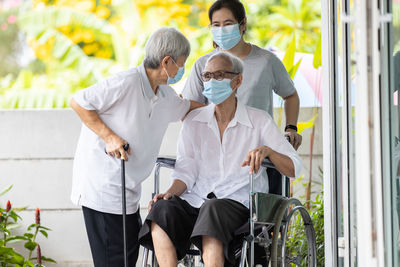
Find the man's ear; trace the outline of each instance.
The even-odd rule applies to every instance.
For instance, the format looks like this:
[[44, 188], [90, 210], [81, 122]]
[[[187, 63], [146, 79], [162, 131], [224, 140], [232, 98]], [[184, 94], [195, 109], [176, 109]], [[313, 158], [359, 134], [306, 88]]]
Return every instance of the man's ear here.
[[242, 82], [243, 77], [242, 74], [238, 74], [233, 80], [234, 84], [233, 83], [233, 88], [235, 89], [239, 88]]

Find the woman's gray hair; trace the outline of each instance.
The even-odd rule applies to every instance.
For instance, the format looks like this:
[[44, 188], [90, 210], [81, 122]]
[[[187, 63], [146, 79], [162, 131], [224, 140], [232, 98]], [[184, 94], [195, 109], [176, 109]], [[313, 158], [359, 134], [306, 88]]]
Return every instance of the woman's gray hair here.
[[144, 66], [148, 68], [154, 69], [158, 68], [162, 60], [166, 56], [171, 56], [175, 63], [180, 56], [188, 57], [190, 53], [190, 43], [184, 35], [174, 28], [168, 27], [163, 27], [154, 32], [150, 37], [146, 44], [145, 49], [146, 55], [144, 61]]
[[222, 52], [222, 51], [214, 54], [210, 57], [207, 60], [205, 65], [206, 65], [211, 61], [216, 58], [220, 58], [231, 64], [231, 71], [233, 72], [242, 74], [243, 72], [243, 61], [239, 58], [227, 52]]

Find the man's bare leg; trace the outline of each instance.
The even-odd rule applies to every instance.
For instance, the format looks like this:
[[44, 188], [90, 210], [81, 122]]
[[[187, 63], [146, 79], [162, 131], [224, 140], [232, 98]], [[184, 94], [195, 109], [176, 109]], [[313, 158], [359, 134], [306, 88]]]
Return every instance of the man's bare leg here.
[[206, 267], [223, 267], [225, 258], [224, 259], [223, 245], [221, 241], [213, 237], [209, 236], [202, 236], [203, 256], [202, 254], [204, 265]]
[[152, 222], [151, 227], [151, 233], [153, 241], [154, 248], [157, 260], [160, 267], [177, 267], [177, 260], [176, 249], [173, 244], [169, 237], [163, 229], [156, 223]]

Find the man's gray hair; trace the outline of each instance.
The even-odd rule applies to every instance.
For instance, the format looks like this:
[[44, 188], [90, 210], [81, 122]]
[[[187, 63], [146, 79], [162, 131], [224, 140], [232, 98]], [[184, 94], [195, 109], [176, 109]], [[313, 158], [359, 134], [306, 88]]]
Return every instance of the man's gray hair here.
[[227, 52], [222, 52], [222, 51], [214, 54], [211, 57], [210, 56], [206, 62], [206, 66], [210, 61], [214, 60], [212, 59], [220, 58], [231, 64], [231, 71], [237, 73], [243, 73], [243, 61], [239, 58]]
[[190, 43], [184, 35], [174, 28], [168, 27], [163, 27], [154, 32], [150, 37], [146, 44], [145, 49], [146, 55], [144, 61], [144, 66], [148, 68], [154, 69], [158, 68], [162, 60], [166, 56], [171, 56], [174, 61], [176, 62], [180, 56], [188, 57], [190, 53]]

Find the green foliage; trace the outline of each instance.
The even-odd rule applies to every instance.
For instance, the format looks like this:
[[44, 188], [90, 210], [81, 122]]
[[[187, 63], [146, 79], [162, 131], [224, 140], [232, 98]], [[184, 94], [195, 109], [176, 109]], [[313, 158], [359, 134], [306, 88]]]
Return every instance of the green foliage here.
[[[8, 109], [23, 108], [64, 108], [69, 106], [68, 102], [72, 94], [80, 89], [88, 87], [102, 78], [116, 65], [118, 61], [87, 56], [79, 45], [75, 44], [57, 28], [66, 24], [79, 25], [79, 27], [90, 29], [94, 33], [96, 38], [104, 38], [118, 42], [118, 32], [105, 20], [100, 19], [89, 13], [78, 12], [71, 9], [58, 9], [51, 7], [47, 7], [38, 11], [24, 9], [19, 13], [18, 24], [19, 28], [26, 33], [28, 38], [36, 40], [38, 45], [44, 46], [41, 50], [45, 53], [49, 50], [50, 54], [45, 54], [38, 60], [44, 63], [45, 71], [40, 73], [27, 69], [20, 72], [14, 81], [12, 74], [0, 80], [0, 107]], [[118, 58], [126, 60], [126, 53], [118, 52]]]
[[[0, 56], [2, 63], [0, 66], [0, 77], [4, 76], [10, 73], [17, 74], [21, 67], [19, 63], [18, 55], [20, 50], [22, 49], [21, 38], [18, 27], [13, 21], [18, 10], [13, 9], [4, 12], [0, 12], [0, 23], [1, 27], [0, 32]], [[13, 23], [7, 23], [8, 21]]]
[[264, 46], [274, 46], [281, 50], [285, 50], [291, 42], [293, 34], [296, 36], [297, 52], [313, 53], [320, 34], [321, 17], [320, 0], [283, 0], [275, 5], [268, 5], [268, 3], [259, 4], [261, 7], [254, 14], [255, 18], [250, 18], [251, 22], [250, 27], [251, 35], [253, 39], [258, 41]]
[[63, 108], [67, 107], [71, 94], [77, 90], [87, 87], [94, 83], [97, 80], [90, 76], [84, 78], [77, 72], [71, 69], [63, 69], [65, 70], [55, 71], [47, 74], [39, 74], [35, 75], [32, 71], [27, 70], [21, 71], [16, 80], [9, 83], [7, 87], [0, 89], [0, 95], [3, 94], [2, 98], [0, 98], [0, 107], [11, 109], [18, 108]]
[[57, 29], [64, 25], [78, 25], [83, 28], [90, 29], [98, 39], [104, 38], [112, 40], [113, 27], [104, 20], [97, 18], [92, 14], [88, 13], [83, 13], [68, 9], [59, 9], [51, 7], [47, 7], [39, 11], [31, 11], [22, 13], [18, 21], [19, 27], [26, 33], [28, 37], [36, 39], [39, 44], [45, 44], [51, 40], [52, 44], [51, 53], [52, 57], [45, 61], [51, 64], [51, 60], [54, 59], [61, 64], [62, 68], [72, 68], [79, 73], [85, 78], [89, 75], [93, 75], [97, 78], [102, 78], [101, 73], [110, 66], [111, 61], [98, 58], [96, 61], [93, 61], [84, 53], [79, 45], [75, 44], [66, 36]]
[[7, 192], [11, 190], [12, 186], [12, 185], [2, 191], [1, 193], [0, 191], [0, 196], [2, 196], [6, 194]]
[[286, 50], [285, 55], [282, 61], [291, 78], [292, 79], [293, 79], [300, 65], [301, 61], [301, 58], [295, 65], [294, 62], [295, 55], [296, 49], [296, 43], [294, 35], [293, 38], [291, 42]]
[[[21, 211], [26, 209], [26, 207], [22, 208], [14, 208], [8, 200], [6, 208], [0, 207], [0, 267], [16, 266], [19, 267], [33, 266], [41, 267], [41, 264], [34, 264], [32, 263], [38, 259], [36, 257], [32, 257], [32, 254], [38, 246], [36, 239], [39, 233], [46, 238], [48, 237], [48, 232], [50, 229], [41, 225], [40, 220], [40, 213], [38, 208], [36, 212], [36, 223], [30, 225], [25, 233], [18, 235], [13, 234], [13, 230], [20, 227], [19, 221], [22, 219], [17, 213], [17, 211]], [[26, 258], [22, 255], [14, 250], [14, 248], [9, 246], [9, 245], [17, 242], [24, 242], [24, 246], [28, 252], [28, 257]], [[50, 262], [57, 263], [52, 259], [41, 256], [41, 260], [37, 262]], [[2, 191], [0, 195], [1, 196], [8, 192], [12, 187], [12, 186]]]
[[[317, 262], [317, 266], [324, 266], [325, 260], [324, 233], [324, 210], [323, 193], [317, 195], [315, 201], [312, 201], [311, 204], [310, 214], [313, 224], [315, 232], [316, 240]], [[306, 234], [304, 230], [303, 222], [301, 216], [297, 216], [294, 221], [291, 225], [291, 229], [287, 230], [290, 232], [288, 240], [287, 239], [286, 244], [288, 251], [301, 256], [301, 266], [308, 266], [306, 261], [307, 249], [307, 241]]]
[[392, 31], [393, 35], [392, 40], [397, 43], [394, 43], [393, 54], [398, 53], [396, 52], [400, 51], [400, 2], [393, 2], [392, 10], [393, 18], [393, 29]]
[[[179, 28], [190, 40], [192, 52], [186, 63], [187, 69], [185, 73], [186, 78], [195, 60], [212, 49], [212, 38], [208, 28], [207, 9], [213, 0], [186, 0], [169, 2], [160, 0], [151, 2], [135, 0], [114, 1], [104, 4], [99, 3], [103, 1], [89, 1], [94, 5], [92, 10], [83, 10], [74, 7], [81, 1], [61, 2], [40, 0], [32, 2], [25, 2], [17, 9], [7, 12], [0, 10], [0, 18], [5, 18], [12, 13], [18, 17], [17, 23], [9, 24], [9, 30], [0, 33], [0, 40], [8, 40], [0, 45], [0, 57], [4, 48], [4, 54], [13, 55], [13, 51], [20, 51], [27, 42], [37, 58], [20, 72], [21, 65], [14, 68], [9, 60], [1, 66], [8, 71], [2, 73], [0, 68], [0, 108], [12, 109], [19, 108], [68, 108], [69, 97], [76, 91], [85, 88], [118, 71], [141, 63], [144, 56], [144, 45], [152, 31], [161, 26], [171, 26]], [[284, 51], [296, 35], [296, 51], [313, 52], [320, 33], [320, 13], [318, 0], [269, 0], [261, 1], [251, 0], [244, 3], [247, 11], [248, 25], [246, 40], [261, 46], [275, 46]], [[292, 67], [287, 69], [293, 78], [299, 64], [289, 63]], [[100, 16], [95, 12], [100, 7], [109, 11], [109, 15]], [[99, 56], [104, 49], [107, 56]]]
[[321, 49], [321, 36], [320, 34], [319, 38], [313, 58], [313, 66], [316, 70], [317, 69], [322, 66], [322, 62]]

